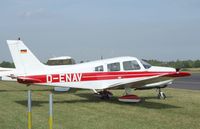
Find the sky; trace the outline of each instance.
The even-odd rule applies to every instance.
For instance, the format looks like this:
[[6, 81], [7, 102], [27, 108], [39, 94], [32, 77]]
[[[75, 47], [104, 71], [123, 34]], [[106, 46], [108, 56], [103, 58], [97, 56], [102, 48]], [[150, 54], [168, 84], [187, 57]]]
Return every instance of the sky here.
[[102, 58], [100, 57], [108, 58], [120, 56], [133, 56], [144, 59], [156, 59], [164, 61], [177, 60], [186, 60], [190, 59], [193, 60], [200, 59], [200, 0], [2, 0], [0, 6], [0, 61], [12, 61], [12, 59], [5, 40], [17, 39], [19, 36], [24, 42], [43, 63], [51, 57], [62, 56], [72, 56], [76, 61], [87, 60], [94, 60]]

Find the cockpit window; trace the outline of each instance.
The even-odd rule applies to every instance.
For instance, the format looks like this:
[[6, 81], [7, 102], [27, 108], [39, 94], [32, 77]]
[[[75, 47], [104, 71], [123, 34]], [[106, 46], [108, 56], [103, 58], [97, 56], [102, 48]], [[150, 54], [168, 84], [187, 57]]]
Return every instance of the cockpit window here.
[[145, 69], [149, 69], [151, 66], [150, 64], [143, 60], [140, 60]]
[[95, 67], [95, 71], [104, 71], [103, 65]]
[[135, 60], [131, 61], [127, 61], [123, 62], [123, 66], [124, 70], [139, 70], [140, 68], [140, 67], [137, 61]]
[[114, 63], [112, 63], [107, 65], [108, 72], [109, 71], [120, 71], [120, 63], [118, 62]]

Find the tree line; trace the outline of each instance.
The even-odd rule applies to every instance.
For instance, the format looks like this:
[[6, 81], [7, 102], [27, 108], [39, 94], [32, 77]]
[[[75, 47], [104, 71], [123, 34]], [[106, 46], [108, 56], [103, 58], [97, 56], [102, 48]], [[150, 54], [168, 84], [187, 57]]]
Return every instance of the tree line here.
[[[181, 61], [183, 60], [170, 61], [166, 61], [152, 60], [144, 60], [154, 66], [164, 66], [168, 67], [181, 68], [200, 68], [200, 60], [185, 60]], [[0, 63], [0, 67], [9, 68], [15, 68], [15, 67], [14, 63], [6, 61], [4, 61]]]
[[169, 61], [164, 61], [152, 60], [148, 60], [146, 61], [152, 65], [157, 66], [158, 66], [174, 67], [175, 68], [200, 68], [200, 60], [183, 60]]
[[6, 61], [4, 61], [0, 63], [0, 67], [9, 68], [15, 68], [15, 67], [14, 63]]

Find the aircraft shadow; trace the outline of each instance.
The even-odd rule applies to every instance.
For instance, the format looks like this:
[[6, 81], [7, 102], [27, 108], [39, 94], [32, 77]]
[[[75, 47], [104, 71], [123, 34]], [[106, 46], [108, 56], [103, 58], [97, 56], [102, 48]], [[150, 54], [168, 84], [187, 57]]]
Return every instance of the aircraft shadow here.
[[[158, 99], [155, 97], [141, 97], [142, 101], [138, 103], [127, 103], [119, 102], [117, 97], [115, 97], [115, 96], [108, 100], [103, 100], [99, 98], [98, 98], [93, 95], [86, 93], [77, 93], [79, 94], [74, 94], [82, 98], [86, 98], [85, 99], [69, 100], [54, 100], [53, 104], [67, 104], [84, 103], [99, 103], [106, 102], [106, 103], [122, 105], [127, 106], [133, 106], [145, 108], [156, 109], [164, 109], [179, 108], [183, 108], [178, 106], [167, 104], [157, 102], [147, 101], [145, 100], [152, 99]], [[43, 104], [47, 104], [50, 102], [46, 101], [39, 101], [33, 100], [32, 102], [32, 106], [35, 107], [40, 107], [45, 105]], [[22, 100], [18, 101], [14, 101], [17, 103], [24, 106], [27, 106], [27, 100]], [[162, 100], [161, 100], [159, 101], [164, 101]]]
[[[81, 97], [85, 98], [91, 102], [106, 102], [114, 104], [124, 105], [129, 106], [137, 106], [145, 108], [159, 109], [163, 109], [178, 108], [183, 108], [181, 107], [168, 104], [161, 103], [157, 102], [147, 101], [145, 100], [153, 99], [157, 99], [157, 97], [155, 96], [151, 97], [153, 96], [149, 97], [141, 97], [141, 102], [137, 103], [126, 103], [118, 101], [118, 97], [114, 96], [111, 99], [107, 100], [103, 100], [94, 96], [89, 95], [91, 94], [82, 93], [80, 94], [75, 94]], [[170, 95], [169, 98], [171, 97]], [[160, 101], [162, 101], [161, 99]]]

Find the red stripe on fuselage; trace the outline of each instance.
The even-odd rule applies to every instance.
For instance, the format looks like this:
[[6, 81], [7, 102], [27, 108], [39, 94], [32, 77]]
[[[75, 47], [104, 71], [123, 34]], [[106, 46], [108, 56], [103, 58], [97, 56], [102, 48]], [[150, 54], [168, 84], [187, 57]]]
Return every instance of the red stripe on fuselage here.
[[28, 78], [32, 78], [38, 80], [40, 80], [41, 83], [56, 83], [73, 82], [90, 81], [108, 80], [117, 79], [125, 79], [132, 78], [149, 77], [161, 75], [173, 77], [176, 77], [173, 75], [177, 73], [175, 72], [93, 72], [91, 73], [75, 73], [59, 74], [55, 74], [41, 75], [25, 76]]
[[84, 73], [82, 79], [82, 81], [88, 81], [103, 80], [119, 79], [135, 78], [144, 77], [155, 76], [161, 74], [159, 73], [142, 72], [99, 72], [97, 73]]

